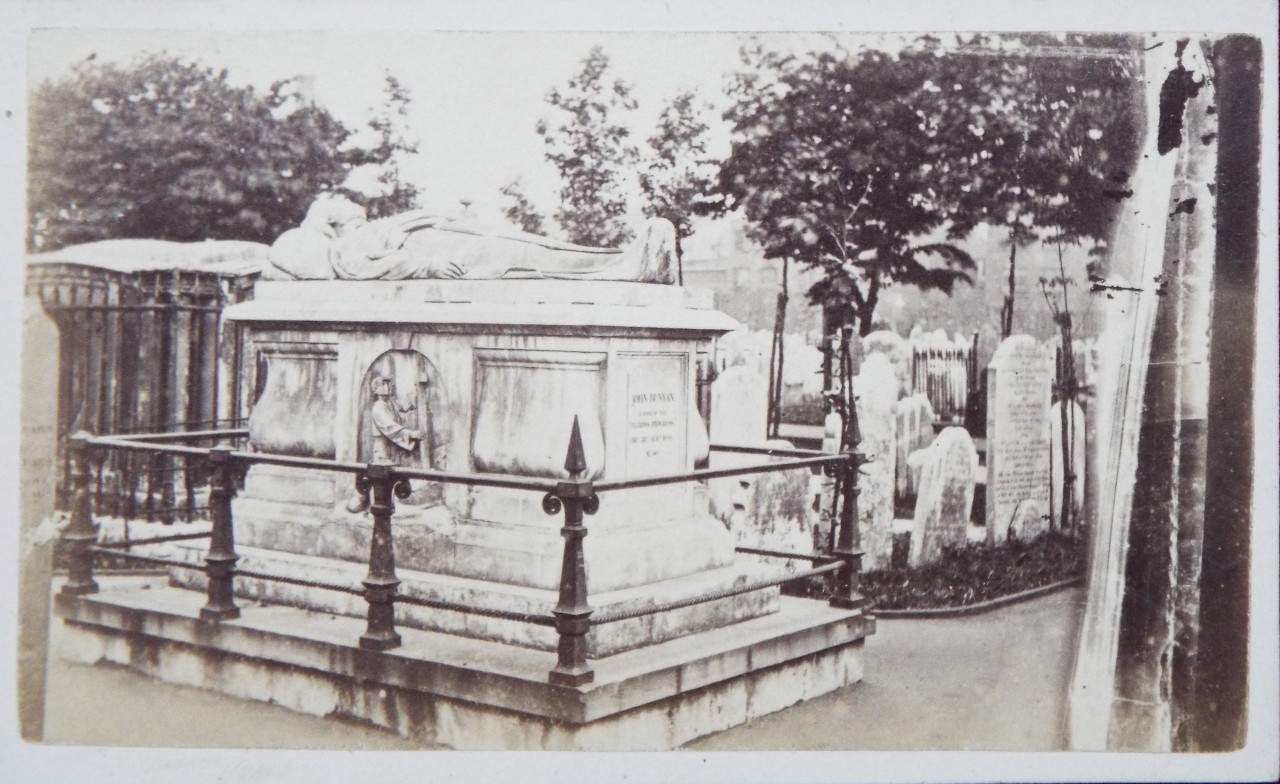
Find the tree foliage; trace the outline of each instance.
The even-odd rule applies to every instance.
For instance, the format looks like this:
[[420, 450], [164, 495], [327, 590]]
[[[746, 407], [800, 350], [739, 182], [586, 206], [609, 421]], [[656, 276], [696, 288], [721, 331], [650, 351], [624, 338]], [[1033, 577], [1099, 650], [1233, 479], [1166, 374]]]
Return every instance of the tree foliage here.
[[405, 156], [417, 154], [419, 145], [410, 139], [407, 127], [408, 108], [411, 102], [410, 94], [397, 78], [388, 72], [384, 78], [384, 100], [368, 123], [376, 135], [377, 144], [368, 150], [354, 152], [357, 162], [365, 162], [379, 170], [376, 178], [378, 192], [372, 196], [353, 194], [354, 199], [363, 203], [370, 219], [397, 214], [417, 207], [419, 189], [402, 178], [401, 166]]
[[[735, 132], [731, 155], [721, 169], [713, 213], [741, 208], [769, 258], [794, 258], [826, 274], [808, 293], [837, 323], [857, 323], [865, 334], [884, 286], [902, 284], [946, 291], [968, 276], [974, 261], [956, 244], [982, 222], [1009, 232], [1012, 271], [1017, 248], [1033, 241], [1101, 244], [1122, 198], [1136, 152], [1132, 44], [1128, 39], [1031, 36], [998, 39], [976, 36], [946, 42], [924, 35], [895, 54], [869, 49], [851, 53], [838, 49], [788, 57], [756, 46], [743, 49], [744, 70], [734, 75], [730, 92], [736, 103], [726, 115]], [[1012, 291], [1006, 321], [1012, 323]]]
[[342, 151], [351, 131], [327, 112], [304, 99], [288, 82], [277, 82], [264, 93], [230, 83], [227, 73], [165, 55], [151, 55], [127, 67], [84, 61], [68, 79], [44, 82], [34, 90], [30, 104], [28, 220], [28, 244], [32, 250], [49, 250], [66, 245], [110, 238], [151, 238], [184, 241], [236, 239], [268, 242], [300, 221], [317, 193], [338, 188], [353, 165], [372, 161], [366, 151]]
[[557, 110], [558, 122], [539, 121], [535, 129], [547, 146], [546, 159], [556, 166], [562, 180], [561, 203], [554, 217], [571, 242], [599, 246], [617, 246], [631, 239], [632, 234], [624, 219], [628, 203], [622, 187], [624, 168], [635, 161], [638, 152], [629, 142], [629, 130], [620, 120], [619, 113], [635, 109], [630, 85], [609, 77], [609, 59], [601, 47], [595, 46], [584, 59], [580, 72], [571, 78], [564, 89], [552, 88], [545, 101]]
[[896, 56], [870, 49], [852, 55], [837, 49], [789, 57], [756, 47], [743, 49], [744, 70], [734, 75], [729, 94], [736, 102], [726, 115], [734, 135], [730, 156], [719, 169], [718, 198], [710, 212], [744, 211], [751, 234], [770, 258], [790, 258], [824, 271], [824, 277], [808, 291], [811, 300], [821, 304], [836, 324], [858, 324], [862, 335], [870, 331], [875, 307], [884, 288], [894, 282], [947, 291], [976, 267], [972, 258], [955, 244], [928, 239], [952, 217], [938, 183], [948, 177], [963, 176], [962, 163], [953, 152], [953, 129], [940, 122], [928, 84], [936, 71], [937, 41], [922, 39]]
[[534, 206], [524, 193], [522, 181], [518, 177], [501, 188], [500, 192], [506, 201], [504, 215], [507, 220], [524, 231], [536, 234], [545, 234], [545, 218]]
[[710, 106], [699, 101], [694, 91], [682, 91], [673, 98], [660, 115], [655, 133], [649, 138], [644, 163], [639, 174], [639, 184], [644, 201], [643, 208], [645, 216], [668, 219], [676, 229], [677, 253], [680, 253], [681, 241], [692, 233], [691, 223], [696, 205], [702, 202], [714, 188], [716, 165], [707, 155], [706, 136], [709, 127], [702, 117]]
[[964, 42], [960, 50], [943, 59], [946, 68], [934, 90], [953, 96], [942, 109], [956, 119], [951, 122], [958, 143], [956, 153], [968, 164], [969, 177], [940, 183], [955, 204], [951, 232], [960, 237], [980, 222], [1006, 230], [1009, 244], [1009, 286], [1002, 315], [1002, 331], [1006, 337], [1012, 330], [1017, 250], [1035, 241], [1102, 246], [1118, 204], [1128, 194], [1127, 181], [1137, 153], [1138, 121], [1133, 102], [1138, 50], [1130, 42], [1072, 35], [1062, 39], [1040, 35], [1023, 35], [1002, 43], [979, 36]]

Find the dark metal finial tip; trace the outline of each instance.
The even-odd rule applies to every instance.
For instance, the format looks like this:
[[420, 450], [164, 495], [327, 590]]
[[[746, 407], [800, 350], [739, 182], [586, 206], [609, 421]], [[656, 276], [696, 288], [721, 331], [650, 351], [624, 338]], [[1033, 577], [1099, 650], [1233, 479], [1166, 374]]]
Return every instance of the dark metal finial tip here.
[[586, 470], [587, 466], [577, 415], [575, 415], [573, 422], [564, 465], [565, 470], [572, 476], [578, 475]]

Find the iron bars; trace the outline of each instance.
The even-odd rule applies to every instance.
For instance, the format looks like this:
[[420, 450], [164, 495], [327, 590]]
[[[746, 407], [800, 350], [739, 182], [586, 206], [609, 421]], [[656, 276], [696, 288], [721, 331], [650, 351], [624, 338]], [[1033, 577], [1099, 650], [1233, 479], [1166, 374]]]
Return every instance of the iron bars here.
[[542, 504], [544, 512], [551, 515], [564, 511], [564, 525], [560, 530], [564, 542], [558, 602], [553, 612], [559, 637], [557, 665], [548, 674], [552, 684], [576, 687], [593, 681], [594, 673], [587, 663], [587, 634], [590, 630], [592, 609], [589, 605], [583, 541], [588, 531], [583, 524], [584, 514], [595, 514], [599, 507], [599, 500], [590, 481], [585, 479], [587, 466], [577, 416], [573, 421], [564, 467], [571, 479], [558, 484], [555, 492], [546, 494]]
[[[362, 595], [368, 604], [366, 632], [358, 639], [360, 648], [385, 652], [402, 644], [394, 622], [396, 602], [555, 628], [558, 636], [556, 665], [547, 673], [550, 683], [576, 689], [592, 682], [595, 675], [588, 660], [588, 636], [593, 626], [719, 600], [741, 593], [828, 574], [831, 605], [852, 610], [864, 606], [858, 587], [862, 554], [857, 545], [857, 469], [866, 459], [852, 449], [859, 437], [856, 413], [850, 399], [842, 409], [846, 413], [841, 453], [741, 446], [713, 446], [712, 451], [757, 455], [773, 462], [722, 469], [703, 469], [666, 475], [597, 482], [590, 479], [578, 420], [574, 419], [566, 452], [564, 480], [480, 473], [468, 474], [234, 450], [229, 446], [198, 447], [174, 441], [243, 440], [244, 429], [95, 437], [81, 431], [69, 439], [68, 448], [74, 457], [72, 515], [62, 538], [70, 574], [61, 591], [71, 595], [94, 593], [93, 561], [101, 553], [169, 567], [204, 571], [207, 576], [207, 601], [199, 613], [202, 620], [214, 623], [238, 618], [241, 610], [235, 603], [234, 580], [237, 576]], [[821, 470], [837, 478], [838, 510], [829, 547], [819, 553], [797, 554], [739, 548], [760, 555], [813, 561], [814, 567], [721, 591], [637, 609], [594, 614], [590, 604], [583, 541], [587, 533], [584, 517], [598, 513], [600, 492], [691, 482], [715, 478], [798, 469]], [[549, 515], [563, 514], [561, 574], [557, 601], [549, 615], [466, 605], [399, 593], [401, 583], [396, 573], [392, 520], [396, 498], [407, 499], [411, 493], [410, 480], [543, 492], [542, 509]], [[367, 575], [362, 588], [238, 568], [231, 503], [247, 470], [255, 464], [324, 470], [352, 474], [373, 520]], [[126, 547], [202, 537], [205, 533], [155, 537], [97, 546], [92, 505], [93, 465], [109, 449], [150, 458], [161, 455], [201, 463], [209, 474], [210, 545], [202, 565], [155, 555], [123, 552]]]

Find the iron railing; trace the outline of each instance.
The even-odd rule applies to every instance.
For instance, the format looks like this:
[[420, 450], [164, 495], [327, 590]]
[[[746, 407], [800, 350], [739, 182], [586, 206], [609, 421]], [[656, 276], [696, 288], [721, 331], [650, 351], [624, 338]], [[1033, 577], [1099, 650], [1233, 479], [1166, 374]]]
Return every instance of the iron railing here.
[[[547, 678], [552, 683], [576, 688], [594, 679], [587, 651], [587, 635], [592, 627], [665, 612], [798, 581], [824, 578], [830, 605], [850, 609], [864, 606], [859, 586], [862, 553], [857, 547], [857, 475], [864, 458], [850, 449], [835, 454], [801, 450], [724, 446], [712, 450], [767, 458], [769, 462], [729, 468], [701, 469], [667, 475], [595, 482], [585, 478], [587, 465], [575, 418], [564, 465], [568, 478], [563, 481], [486, 473], [459, 473], [245, 451], [226, 445], [246, 437], [245, 430], [205, 430], [193, 432], [94, 436], [81, 431], [67, 440], [73, 464], [70, 522], [61, 539], [68, 576], [61, 590], [68, 595], [84, 595], [98, 590], [93, 571], [98, 558], [120, 558], [148, 565], [203, 571], [207, 577], [207, 599], [199, 614], [204, 621], [216, 622], [239, 617], [233, 582], [239, 577], [305, 586], [363, 596], [368, 606], [366, 629], [359, 639], [359, 647], [383, 652], [401, 645], [393, 617], [396, 603], [490, 617], [554, 628], [558, 635], [557, 659]], [[798, 469], [821, 470], [836, 479], [837, 513], [828, 545], [813, 553], [796, 553], [745, 547], [737, 548], [743, 554], [810, 561], [813, 567], [677, 600], [630, 609], [596, 613], [590, 605], [583, 547], [587, 517], [598, 512], [601, 493], [706, 480], [714, 478]], [[563, 548], [558, 600], [549, 613], [530, 613], [415, 597], [400, 593], [395, 563], [393, 519], [397, 500], [409, 498], [409, 479], [542, 493], [542, 509], [548, 515], [563, 515]], [[373, 528], [366, 576], [359, 587], [238, 568], [231, 501], [252, 464], [324, 470], [352, 474], [358, 492], [367, 497]], [[94, 469], [108, 452], [156, 456], [198, 463], [209, 479], [208, 505], [211, 528], [205, 531], [98, 544], [95, 531], [92, 488]], [[132, 551], [132, 546], [209, 537], [203, 564]], [[192, 445], [203, 440], [219, 442], [212, 446]]]
[[[218, 352], [223, 325], [221, 310], [250, 296], [253, 274], [179, 269], [120, 271], [88, 264], [43, 262], [27, 266], [26, 295], [38, 300], [58, 328], [59, 342], [57, 422], [60, 452], [56, 502], [59, 509], [70, 509], [72, 458], [63, 448], [69, 435], [80, 430], [117, 433], [243, 426], [243, 421], [218, 420], [217, 401], [220, 386]], [[206, 519], [208, 482], [196, 467], [165, 453], [144, 455], [115, 453], [94, 466], [93, 495], [97, 507], [109, 516], [169, 523]]]

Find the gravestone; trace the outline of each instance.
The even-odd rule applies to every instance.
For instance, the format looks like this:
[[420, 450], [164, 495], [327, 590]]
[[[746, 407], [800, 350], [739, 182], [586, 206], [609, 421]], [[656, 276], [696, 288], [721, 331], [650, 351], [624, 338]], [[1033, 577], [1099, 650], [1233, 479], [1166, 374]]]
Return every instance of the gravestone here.
[[[799, 553], [812, 552], [815, 548], [819, 517], [811, 502], [811, 472], [806, 469], [743, 475], [711, 480], [714, 514], [728, 525], [738, 545]], [[717, 468], [740, 464], [759, 463], [758, 459], [747, 456], [718, 453], [712, 457], [712, 465]], [[795, 446], [786, 440], [773, 439], [760, 445], [792, 450]], [[776, 560], [766, 562], [773, 566], [779, 565]]]
[[978, 468], [978, 456], [971, 437], [962, 427], [948, 427], [942, 431], [932, 445], [919, 454], [920, 472], [919, 492], [913, 520], [909, 564], [913, 568], [937, 561], [945, 547], [959, 547], [965, 545]]
[[717, 444], [739, 444], [761, 442], [767, 438], [767, 409], [768, 405], [767, 378], [748, 365], [736, 365], [723, 371], [712, 385], [712, 399], [710, 435], [711, 442]]
[[1051, 380], [1050, 364], [1046, 361], [1035, 339], [1024, 334], [1008, 338], [1001, 343], [991, 361], [988, 371], [986, 522], [988, 544], [1004, 542], [1020, 502], [1036, 499], [1044, 510], [1048, 508], [1050, 491], [1048, 418]]
[[744, 329], [739, 329], [728, 333], [717, 341], [717, 354], [722, 363], [722, 369], [738, 366], [746, 366], [763, 376], [767, 377], [773, 337], [771, 332], [760, 330], [753, 331]]
[[857, 448], [871, 461], [862, 467], [859, 485], [861, 492], [858, 498], [860, 543], [864, 553], [864, 568], [868, 571], [889, 568], [892, 548], [892, 538], [896, 427], [894, 409], [897, 399], [897, 380], [894, 367], [889, 358], [878, 352], [873, 352], [864, 361], [859, 375], [854, 378], [854, 390], [857, 397], [858, 423], [862, 439]]
[[1015, 511], [1013, 521], [1009, 529], [1009, 535], [1023, 542], [1029, 542], [1046, 533], [1049, 529], [1049, 518], [1044, 505], [1037, 499], [1027, 499], [1020, 503]]
[[1050, 511], [1052, 524], [1061, 531], [1068, 518], [1063, 512], [1064, 474], [1062, 468], [1064, 464], [1063, 432], [1071, 434], [1069, 443], [1071, 458], [1070, 469], [1073, 479], [1071, 498], [1066, 508], [1070, 511], [1071, 526], [1079, 525], [1086, 492], [1087, 444], [1086, 434], [1087, 422], [1085, 412], [1079, 404], [1072, 400], [1067, 409], [1068, 428], [1063, 430], [1061, 402], [1053, 404], [1049, 413], [1050, 441], [1050, 470], [1051, 482]]
[[867, 355], [876, 352], [883, 354], [891, 363], [897, 383], [897, 396], [902, 397], [911, 391], [911, 372], [912, 350], [909, 342], [894, 332], [887, 330], [877, 330], [862, 338], [861, 343]]
[[919, 472], [908, 465], [908, 457], [913, 452], [928, 447], [934, 440], [934, 410], [925, 395], [916, 393], [898, 401], [896, 416], [896, 442], [895, 495], [898, 502], [908, 502], [917, 497]]

